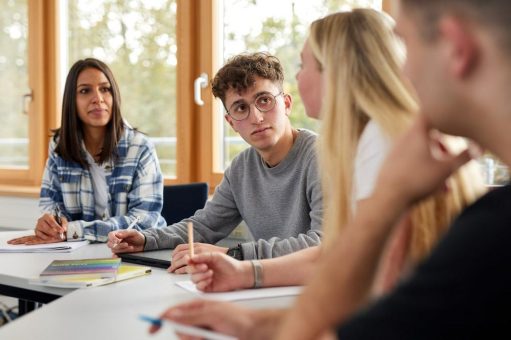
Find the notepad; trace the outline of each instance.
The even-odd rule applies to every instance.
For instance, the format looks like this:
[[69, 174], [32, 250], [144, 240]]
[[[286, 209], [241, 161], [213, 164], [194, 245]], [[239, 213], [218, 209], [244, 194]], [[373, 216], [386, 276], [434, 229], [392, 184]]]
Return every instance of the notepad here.
[[6, 240], [1, 240], [0, 247], [0, 253], [52, 253], [71, 252], [89, 243], [88, 241], [64, 242], [53, 243], [32, 245], [23, 245], [25, 244], [16, 245], [8, 244]]
[[215, 300], [228, 301], [233, 301], [253, 299], [278, 297], [299, 295], [304, 287], [302, 286], [292, 286], [251, 289], [245, 289], [228, 292], [210, 292], [206, 293], [198, 290], [192, 281], [181, 281], [176, 283], [176, 285], [198, 295], [203, 298]]
[[72, 277], [63, 277], [50, 279], [41, 277], [29, 280], [30, 284], [62, 288], [84, 288], [98, 286], [146, 275], [151, 273], [151, 268], [146, 266], [139, 266], [135, 265], [121, 264], [118, 269], [116, 274], [114, 277], [96, 278], [80, 277], [76, 276]]

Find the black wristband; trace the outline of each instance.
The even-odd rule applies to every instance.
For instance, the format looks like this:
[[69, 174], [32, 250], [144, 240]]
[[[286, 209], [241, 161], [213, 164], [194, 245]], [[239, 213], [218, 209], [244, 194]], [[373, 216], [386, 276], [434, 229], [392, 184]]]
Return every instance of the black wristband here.
[[243, 252], [241, 244], [239, 244], [235, 247], [229, 248], [226, 254], [235, 259], [240, 260], [244, 260]]

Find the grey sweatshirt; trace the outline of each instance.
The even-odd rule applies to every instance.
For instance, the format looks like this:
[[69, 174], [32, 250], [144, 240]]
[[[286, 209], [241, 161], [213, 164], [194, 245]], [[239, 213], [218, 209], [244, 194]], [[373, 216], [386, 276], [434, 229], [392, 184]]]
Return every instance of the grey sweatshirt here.
[[268, 167], [254, 148], [250, 147], [236, 156], [226, 171], [211, 200], [206, 203], [204, 209], [199, 210], [190, 218], [163, 228], [153, 228], [142, 231], [146, 238], [145, 250], [164, 248], [173, 248], [180, 244], [187, 242], [187, 222], [192, 220], [194, 228], [194, 241], [213, 244], [226, 237], [243, 219], [256, 241], [242, 244], [244, 259], [260, 259], [281, 256], [302, 249], [320, 244], [322, 217], [322, 196], [316, 156], [316, 135], [308, 130], [299, 130], [298, 136], [287, 156], [276, 166], [272, 168]]

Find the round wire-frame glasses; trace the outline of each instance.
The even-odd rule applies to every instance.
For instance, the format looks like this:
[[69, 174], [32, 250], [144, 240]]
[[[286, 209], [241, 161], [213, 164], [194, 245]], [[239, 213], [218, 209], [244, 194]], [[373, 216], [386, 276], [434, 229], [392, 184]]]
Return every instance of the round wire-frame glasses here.
[[230, 108], [229, 110], [226, 110], [228, 115], [233, 119], [237, 121], [242, 121], [249, 117], [250, 113], [250, 108], [252, 104], [261, 112], [265, 113], [271, 110], [275, 107], [276, 103], [276, 98], [285, 93], [281, 92], [275, 95], [268, 93], [264, 93], [260, 94], [256, 97], [252, 103], [248, 103], [244, 101], [235, 102]]

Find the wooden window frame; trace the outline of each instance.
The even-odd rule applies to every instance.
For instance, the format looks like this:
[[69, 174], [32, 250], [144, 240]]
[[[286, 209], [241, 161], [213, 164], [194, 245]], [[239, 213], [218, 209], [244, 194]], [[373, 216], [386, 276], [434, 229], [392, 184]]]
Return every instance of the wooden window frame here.
[[[221, 167], [218, 148], [216, 144], [222, 133], [218, 127], [218, 124], [213, 124], [214, 119], [223, 119], [219, 114], [219, 102], [212, 97], [209, 86], [208, 90], [203, 93], [204, 106], [198, 109], [198, 119], [195, 121], [199, 123], [198, 133], [202, 136], [200, 145], [194, 145], [195, 154], [201, 155], [201, 159], [191, 158], [192, 169], [198, 168], [200, 173], [190, 172], [194, 175], [190, 178], [200, 181], [208, 181], [212, 190], [223, 179], [223, 172], [215, 171]], [[194, 9], [199, 15], [199, 21], [196, 23], [199, 28], [199, 35], [196, 41], [200, 42], [196, 50], [197, 54], [188, 54], [200, 56], [197, 64], [198, 68], [193, 69], [192, 74], [198, 75], [201, 72], [206, 72], [211, 78], [221, 65], [215, 53], [218, 36], [216, 29], [218, 26], [218, 0], [194, 0], [190, 3], [198, 4], [198, 8]], [[393, 0], [382, 0], [382, 10], [390, 14], [393, 7]], [[195, 135], [190, 131], [190, 136]], [[193, 102], [193, 98], [190, 98], [190, 102]], [[189, 110], [192, 112], [193, 108]]]
[[18, 169], [0, 168], [0, 194], [6, 194], [20, 196], [35, 196], [39, 193], [42, 174], [47, 156], [48, 129], [56, 127], [57, 114], [49, 115], [48, 112], [58, 112], [57, 101], [58, 62], [57, 57], [58, 46], [55, 38], [58, 27], [56, 0], [41, 1], [37, 0], [28, 0], [28, 71], [29, 87], [32, 91], [32, 100], [28, 106], [29, 126], [28, 169]]
[[[223, 173], [217, 170], [221, 168], [219, 156], [220, 150], [216, 144], [222, 134], [219, 124], [212, 124], [217, 120], [222, 119], [218, 101], [214, 99], [209, 85], [202, 93], [204, 106], [197, 106], [193, 99], [193, 80], [204, 72], [211, 78], [219, 68], [221, 61], [214, 52], [218, 41], [218, 0], [176, 0], [177, 8], [177, 58], [179, 67], [177, 69], [177, 111], [176, 178], [165, 178], [165, 185], [181, 183], [204, 181], [209, 183], [211, 190], [222, 181]], [[27, 170], [0, 168], [0, 195], [8, 195], [38, 197], [40, 189], [41, 179], [47, 157], [47, 147], [50, 135], [49, 131], [60, 125], [59, 56], [59, 11], [58, 0], [28, 0], [28, 13], [29, 31], [28, 38], [29, 86], [33, 91], [33, 99], [29, 106], [29, 166]], [[393, 5], [391, 0], [383, 0], [382, 9], [390, 14]]]

